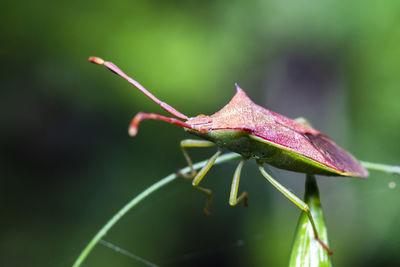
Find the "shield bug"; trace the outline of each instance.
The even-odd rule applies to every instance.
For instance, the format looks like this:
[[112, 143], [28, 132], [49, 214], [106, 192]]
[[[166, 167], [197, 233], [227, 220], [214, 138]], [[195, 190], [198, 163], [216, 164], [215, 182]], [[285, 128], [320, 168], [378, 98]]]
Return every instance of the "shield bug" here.
[[[252, 102], [242, 89], [236, 84], [236, 94], [227, 105], [213, 115], [199, 115], [195, 117], [188, 117], [155, 97], [140, 84], [128, 76], [112, 63], [97, 57], [89, 57], [90, 62], [105, 66], [113, 72], [123, 77], [176, 118], [167, 117], [159, 114], [139, 112], [133, 119], [129, 127], [129, 134], [134, 137], [137, 133], [139, 124], [142, 120], [151, 119], [165, 121], [182, 127], [188, 132], [205, 140], [183, 140], [180, 145], [184, 156], [191, 170], [191, 174], [182, 176], [193, 179], [192, 184], [195, 189], [207, 195], [207, 203], [204, 211], [209, 214], [209, 207], [212, 196], [212, 190], [198, 186], [200, 182], [221, 153], [223, 148], [241, 154], [242, 158], [234, 173], [229, 200], [230, 206], [236, 206], [241, 200], [247, 205], [247, 192], [242, 192], [238, 198], [238, 190], [241, 171], [244, 164], [248, 159], [255, 159], [262, 175], [276, 188], [308, 215], [314, 231], [315, 238], [331, 255], [331, 251], [320, 239], [308, 205], [293, 193], [275, 180], [271, 175], [267, 173], [263, 166], [266, 163], [279, 168], [309, 174], [317, 174], [333, 176], [344, 176], [365, 178], [369, 174], [354, 157], [335, 143], [325, 135], [311, 127], [305, 120], [300, 118], [293, 120], [268, 110]], [[186, 150], [189, 147], [209, 147], [217, 146], [218, 150], [208, 161], [204, 167], [198, 172], [193, 169], [191, 160]]]

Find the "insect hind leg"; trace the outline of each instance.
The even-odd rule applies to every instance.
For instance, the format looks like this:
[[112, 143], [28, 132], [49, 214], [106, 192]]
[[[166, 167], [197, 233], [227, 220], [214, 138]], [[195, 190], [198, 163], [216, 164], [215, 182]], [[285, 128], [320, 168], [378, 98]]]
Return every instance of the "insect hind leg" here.
[[311, 124], [306, 118], [302, 117], [297, 117], [299, 118], [295, 118], [294, 121], [295, 121], [306, 126], [311, 127], [313, 126]]
[[274, 179], [266, 172], [263, 166], [263, 163], [259, 162], [258, 163], [260, 172], [267, 180], [285, 196], [295, 204], [302, 210], [306, 213], [309, 219], [313, 229], [315, 239], [319, 242], [322, 247], [328, 252], [328, 255], [332, 255], [333, 252], [328, 247], [319, 237], [319, 235], [312, 215], [309, 206], [303, 201], [293, 193]]

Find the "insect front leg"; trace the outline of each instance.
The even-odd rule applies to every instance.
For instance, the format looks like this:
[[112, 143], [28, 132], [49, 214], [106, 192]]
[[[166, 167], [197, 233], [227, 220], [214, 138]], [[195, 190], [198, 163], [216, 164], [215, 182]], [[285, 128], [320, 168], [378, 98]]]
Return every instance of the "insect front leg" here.
[[328, 247], [319, 237], [317, 229], [315, 223], [308, 205], [299, 198], [285, 187], [271, 177], [265, 170], [263, 166], [263, 163], [259, 162], [258, 163], [260, 172], [270, 183], [295, 204], [302, 210], [306, 213], [311, 223], [313, 229], [314, 235], [315, 238], [328, 253], [331, 256], [333, 252]]
[[247, 207], [248, 205], [248, 193], [244, 192], [237, 198], [239, 183], [242, 168], [247, 159], [243, 158], [237, 167], [235, 171], [234, 176], [232, 182], [230, 194], [229, 203], [232, 207], [233, 206], [237, 205], [240, 201], [244, 200], [244, 206]]
[[201, 187], [198, 186], [201, 181], [205, 175], [209, 170], [211, 168], [215, 161], [222, 152], [222, 151], [223, 150], [219, 149], [218, 150], [207, 162], [204, 166], [197, 174], [194, 178], [192, 182], [192, 186], [197, 190], [207, 195], [208, 197], [205, 208], [204, 207], [204, 211], [208, 216], [210, 213], [209, 208], [210, 208], [212, 197], [212, 190]]
[[187, 147], [210, 147], [215, 145], [216, 144], [210, 141], [202, 140], [187, 139], [181, 141], [180, 146], [183, 154], [190, 168], [191, 172], [190, 174], [182, 173], [178, 173], [183, 177], [188, 179], [192, 179], [196, 176], [197, 172], [194, 170], [192, 161], [188, 154], [186, 150]]

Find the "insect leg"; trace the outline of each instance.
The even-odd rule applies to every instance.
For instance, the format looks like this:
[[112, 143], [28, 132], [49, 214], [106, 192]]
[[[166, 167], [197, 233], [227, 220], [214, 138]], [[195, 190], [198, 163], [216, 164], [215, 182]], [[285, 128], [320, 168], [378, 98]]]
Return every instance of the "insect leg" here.
[[210, 147], [215, 145], [216, 144], [210, 141], [202, 140], [187, 139], [181, 141], [180, 146], [183, 154], [191, 170], [191, 174], [179, 173], [179, 174], [185, 178], [189, 179], [193, 179], [196, 175], [198, 173], [194, 170], [192, 161], [189, 156], [185, 148], [190, 147]]
[[248, 206], [248, 193], [246, 192], [242, 192], [238, 199], [237, 196], [239, 184], [240, 177], [242, 168], [247, 159], [243, 158], [237, 167], [235, 171], [231, 187], [229, 202], [230, 205], [233, 206], [237, 205], [240, 201], [244, 200], [244, 207]]
[[207, 195], [208, 197], [204, 211], [207, 215], [210, 213], [209, 210], [212, 198], [212, 191], [209, 189], [204, 188], [198, 186], [201, 181], [205, 175], [209, 170], [214, 163], [215, 161], [222, 152], [222, 151], [223, 150], [219, 149], [218, 150], [207, 162], [204, 166], [197, 174], [193, 180], [192, 182], [192, 186], [197, 190]]
[[311, 223], [314, 232], [314, 236], [315, 238], [328, 253], [330, 256], [333, 253], [328, 247], [319, 237], [315, 223], [308, 205], [299, 198], [285, 187], [271, 177], [265, 170], [262, 163], [259, 162], [258, 165], [259, 165], [259, 169], [262, 175], [276, 188], [284, 195], [306, 213]]
[[312, 127], [311, 123], [306, 119], [303, 117], [297, 117], [299, 118], [295, 118], [294, 121], [295, 121], [306, 126]]

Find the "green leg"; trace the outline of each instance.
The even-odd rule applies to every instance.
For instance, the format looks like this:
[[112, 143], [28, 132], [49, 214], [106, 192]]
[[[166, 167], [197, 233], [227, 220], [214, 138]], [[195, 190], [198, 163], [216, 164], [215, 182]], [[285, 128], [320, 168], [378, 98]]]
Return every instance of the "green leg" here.
[[197, 174], [193, 167], [193, 164], [186, 150], [187, 147], [210, 147], [215, 145], [215, 143], [209, 141], [203, 140], [199, 140], [187, 139], [181, 141], [180, 146], [183, 154], [187, 162], [189, 167], [190, 167], [191, 173], [189, 174], [180, 173], [181, 176], [188, 179], [193, 179], [196, 175]]
[[314, 232], [314, 236], [317, 241], [326, 249], [329, 255], [333, 254], [332, 253], [332, 252], [322, 240], [320, 240], [315, 223], [310, 211], [309, 206], [294, 194], [271, 177], [265, 170], [262, 163], [258, 162], [259, 168], [259, 169], [264, 177], [276, 188], [295, 204], [308, 215], [310, 221]]
[[219, 149], [218, 150], [207, 162], [204, 166], [197, 174], [194, 178], [192, 182], [192, 186], [197, 190], [207, 195], [208, 197], [205, 208], [204, 207], [204, 211], [208, 216], [210, 213], [209, 208], [210, 208], [212, 197], [212, 191], [209, 189], [204, 188], [198, 186], [201, 181], [205, 175], [209, 170], [214, 163], [215, 161], [222, 152], [222, 151], [223, 150]]
[[311, 123], [306, 119], [303, 117], [297, 117], [299, 118], [295, 118], [294, 121], [295, 121], [306, 126], [312, 127]]
[[238, 191], [240, 177], [242, 168], [247, 159], [243, 158], [237, 167], [235, 171], [231, 187], [229, 202], [230, 205], [233, 206], [237, 205], [240, 201], [244, 200], [244, 206], [247, 207], [248, 205], [248, 194], [247, 192], [243, 192], [237, 199], [237, 195]]

